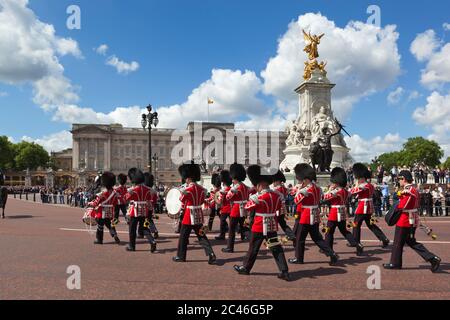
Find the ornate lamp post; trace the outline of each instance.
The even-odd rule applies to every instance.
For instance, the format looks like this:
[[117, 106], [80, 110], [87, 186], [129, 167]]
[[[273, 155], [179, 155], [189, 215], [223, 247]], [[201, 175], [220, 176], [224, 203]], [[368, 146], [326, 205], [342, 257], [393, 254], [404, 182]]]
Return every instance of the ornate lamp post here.
[[154, 174], [155, 180], [155, 185], [157, 185], [158, 177], [157, 179], [158, 163], [159, 158], [157, 154], [155, 153], [152, 157], [153, 162], [154, 160], [155, 176]]
[[142, 114], [142, 117], [141, 124], [144, 130], [148, 128], [149, 135], [148, 146], [148, 170], [151, 175], [152, 171], [152, 153], [151, 136], [152, 126], [156, 127], [159, 123], [158, 114], [157, 112], [152, 112], [152, 107], [150, 104], [147, 106], [148, 114]]

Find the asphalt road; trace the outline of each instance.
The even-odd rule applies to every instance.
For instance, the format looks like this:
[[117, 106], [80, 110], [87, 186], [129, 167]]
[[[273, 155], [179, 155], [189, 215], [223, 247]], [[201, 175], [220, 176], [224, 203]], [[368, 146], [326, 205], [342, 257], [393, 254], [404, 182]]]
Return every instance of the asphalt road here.
[[[293, 281], [288, 283], [276, 277], [278, 271], [273, 259], [266, 249], [262, 249], [250, 276], [237, 275], [232, 265], [241, 263], [249, 244], [238, 241], [234, 254], [224, 254], [220, 250], [226, 243], [212, 240], [219, 264], [213, 266], [207, 265], [207, 258], [195, 238], [191, 239], [186, 263], [174, 263], [171, 259], [175, 255], [178, 237], [175, 233], [170, 219], [163, 215], [157, 222], [160, 233], [157, 253], [149, 253], [149, 245], [139, 239], [136, 252], [126, 252], [125, 247], [128, 240], [127, 225], [122, 222], [118, 227], [120, 237], [123, 243], [119, 246], [105, 233], [105, 244], [100, 246], [93, 244], [95, 236], [81, 222], [83, 210], [59, 205], [47, 205], [9, 198], [6, 212], [7, 218], [0, 221], [0, 299], [169, 299], [173, 300], [192, 299], [271, 299], [275, 300], [348, 299], [450, 299], [450, 217], [434, 218], [427, 221], [439, 237], [434, 242], [419, 230], [416, 237], [442, 259], [441, 272], [431, 274], [428, 264], [409, 248], [404, 249], [404, 270], [389, 271], [382, 269], [381, 264], [389, 261], [390, 249], [382, 249], [374, 236], [365, 228], [362, 233], [365, 255], [357, 258], [353, 249], [346, 246], [342, 236], [337, 234], [335, 248], [341, 259], [337, 266], [329, 267], [327, 259], [312, 242], [308, 241], [304, 265], [289, 265]], [[81, 273], [81, 289], [68, 290], [67, 281], [71, 274], [67, 273], [68, 266], [79, 266]], [[366, 273], [371, 266], [380, 267], [381, 290], [368, 289], [367, 282], [371, 274]], [[393, 230], [380, 221], [381, 228], [393, 239]], [[287, 258], [293, 257], [293, 247], [288, 244], [285, 248]], [[216, 235], [219, 222], [216, 218], [210, 240]]]

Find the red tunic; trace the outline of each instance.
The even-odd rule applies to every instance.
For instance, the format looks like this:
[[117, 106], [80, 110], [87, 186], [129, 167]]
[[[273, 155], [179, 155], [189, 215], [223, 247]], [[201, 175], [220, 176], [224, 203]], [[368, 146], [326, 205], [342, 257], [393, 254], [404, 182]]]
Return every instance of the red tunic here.
[[288, 190], [283, 184], [280, 185], [274, 188], [274, 191], [279, 193], [281, 197], [282, 201], [281, 208], [279, 212], [278, 211], [278, 215], [282, 215], [286, 214], [287, 211], [285, 201], [289, 191]]
[[253, 222], [252, 228], [252, 232], [260, 233], [275, 232], [278, 230], [276, 212], [280, 210], [282, 200], [278, 192], [267, 189], [257, 194], [250, 196], [250, 199], [245, 206], [245, 209], [249, 211], [255, 211], [255, 216]]
[[[294, 201], [297, 205], [297, 211], [300, 212], [300, 219], [299, 223], [302, 224], [312, 225], [320, 222], [320, 217], [319, 206], [322, 194], [322, 190], [313, 182], [302, 189], [298, 189], [295, 196]], [[300, 204], [300, 210], [298, 209]]]
[[202, 204], [204, 204], [206, 195], [206, 190], [200, 185], [196, 183], [190, 183], [182, 192], [180, 199], [182, 203], [185, 210], [182, 223], [185, 225], [198, 225], [203, 224], [203, 217]]
[[114, 215], [114, 209], [118, 202], [119, 195], [115, 191], [111, 190], [106, 190], [96, 195], [96, 199], [91, 202], [87, 205], [94, 207], [96, 210], [95, 219], [113, 219]]
[[249, 189], [244, 183], [240, 183], [233, 186], [228, 192], [226, 196], [226, 199], [231, 202], [232, 205], [230, 217], [235, 218], [246, 217], [245, 209], [245, 205], [249, 198]]
[[350, 191], [352, 195], [358, 195], [358, 205], [355, 214], [366, 214], [370, 215], [374, 213], [373, 198], [374, 191], [374, 187], [370, 182], [365, 182], [353, 188]]
[[220, 191], [219, 201], [221, 202], [221, 206], [220, 213], [223, 214], [230, 214], [231, 210], [231, 206], [230, 201], [226, 199], [226, 196], [229, 191], [230, 191], [231, 187], [224, 187], [226, 188], [222, 188]]
[[[328, 216], [328, 221], [340, 222], [346, 220], [346, 206], [350, 193], [345, 189], [340, 187], [331, 191], [324, 195], [324, 199], [329, 201], [331, 203], [331, 207]], [[340, 214], [338, 217], [338, 212]]]
[[153, 210], [154, 192], [152, 189], [142, 184], [129, 189], [128, 189], [127, 193], [124, 198], [125, 201], [130, 203], [129, 209], [127, 214], [131, 217], [143, 217], [148, 218], [148, 214]]
[[415, 187], [411, 185], [406, 185], [399, 198], [400, 200], [398, 207], [402, 212], [396, 226], [401, 227], [407, 228], [412, 227], [417, 227], [419, 224], [419, 220], [418, 209], [420, 205], [420, 195]]
[[125, 185], [120, 185], [114, 189], [115, 191], [118, 195], [118, 204], [121, 205], [126, 204], [125, 199], [124, 199], [127, 192], [127, 189]]

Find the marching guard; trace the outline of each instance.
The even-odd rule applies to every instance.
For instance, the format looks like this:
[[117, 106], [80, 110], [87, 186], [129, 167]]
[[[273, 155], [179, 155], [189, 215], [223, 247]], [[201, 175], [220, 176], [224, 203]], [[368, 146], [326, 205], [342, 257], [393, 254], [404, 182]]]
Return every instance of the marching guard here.
[[124, 174], [119, 174], [117, 177], [118, 183], [119, 181], [119, 186], [115, 188], [115, 191], [118, 195], [118, 204], [115, 209], [115, 216], [116, 222], [119, 218], [120, 212], [120, 210], [125, 218], [126, 216], [127, 210], [127, 206], [125, 200], [124, 202], [124, 198], [127, 192], [126, 181], [127, 183], [127, 176]]
[[361, 227], [363, 222], [365, 221], [367, 226], [382, 243], [382, 247], [384, 248], [388, 246], [390, 242], [389, 240], [383, 232], [374, 222], [372, 218], [374, 211], [373, 201], [374, 187], [370, 182], [371, 174], [367, 167], [361, 163], [356, 163], [353, 167], [353, 173], [357, 183], [355, 187], [350, 190], [352, 196], [357, 196], [358, 204], [355, 213], [353, 232], [353, 236], [359, 244], [361, 241]]
[[337, 167], [331, 171], [330, 181], [332, 184], [329, 191], [324, 196], [324, 201], [331, 206], [328, 216], [327, 229], [328, 227], [325, 237], [325, 241], [330, 248], [333, 249], [334, 238], [334, 234], [337, 227], [341, 233], [352, 247], [356, 247], [357, 253], [358, 256], [362, 255], [363, 247], [360, 243], [356, 241], [351, 232], [347, 230], [347, 204], [350, 194], [346, 189], [347, 185], [347, 176], [344, 169]]
[[241, 232], [241, 240], [245, 240], [246, 228], [244, 226], [244, 222], [247, 217], [247, 213], [245, 206], [249, 198], [249, 189], [243, 182], [246, 178], [246, 172], [244, 166], [240, 164], [235, 163], [230, 166], [230, 175], [232, 179], [233, 185], [226, 195], [226, 200], [230, 201], [231, 205], [230, 221], [228, 241], [226, 248], [222, 248], [222, 252], [229, 253], [234, 252], [235, 237], [238, 224]]
[[282, 199], [282, 203], [280, 211], [278, 213], [278, 222], [280, 226], [286, 235], [288, 240], [293, 241], [295, 237], [294, 233], [291, 228], [287, 225], [286, 220], [286, 215], [287, 211], [286, 206], [286, 198], [288, 194], [288, 190], [284, 184], [286, 181], [285, 175], [279, 170], [273, 177], [273, 187], [275, 191], [279, 192]]
[[181, 227], [180, 232], [177, 256], [173, 257], [173, 262], [185, 262], [187, 250], [188, 240], [192, 230], [194, 230], [200, 244], [204, 249], [208, 259], [208, 264], [214, 264], [216, 260], [216, 257], [209, 241], [205, 233], [202, 228], [203, 224], [203, 215], [202, 206], [205, 202], [206, 191], [202, 186], [196, 183], [201, 180], [201, 173], [199, 165], [192, 163], [188, 164], [184, 164], [179, 167], [179, 172], [183, 179], [185, 179], [186, 187], [180, 191], [182, 194], [180, 200], [183, 205], [184, 211], [184, 215]]
[[257, 165], [253, 165], [247, 169], [247, 173], [252, 183], [257, 186], [258, 193], [251, 196], [245, 207], [249, 211], [254, 212], [254, 216], [251, 231], [249, 247], [247, 254], [244, 259], [243, 266], [235, 265], [234, 268], [238, 273], [248, 275], [252, 269], [256, 260], [260, 247], [265, 239], [267, 245], [273, 256], [276, 262], [280, 272], [278, 276], [282, 280], [290, 281], [290, 277], [288, 271], [288, 267], [282, 246], [277, 234], [277, 216], [276, 212], [280, 210], [281, 206], [283, 200], [278, 192], [275, 192], [269, 188], [273, 178], [272, 175], [266, 174], [262, 171], [261, 167]]
[[154, 220], [156, 218], [155, 213], [155, 207], [157, 203], [158, 200], [158, 196], [157, 192], [153, 189], [154, 185], [154, 176], [147, 172], [143, 175], [145, 175], [145, 185], [150, 188], [152, 195], [151, 207], [150, 205], [149, 207], [148, 220], [148, 227], [151, 234], [153, 235], [154, 239], [158, 239], [159, 236], [157, 228], [155, 223]]
[[400, 186], [403, 190], [399, 192], [400, 201], [396, 209], [401, 212], [397, 223], [396, 224], [394, 240], [390, 262], [390, 263], [383, 265], [385, 269], [402, 269], [402, 257], [404, 244], [407, 244], [426, 261], [431, 263], [431, 270], [433, 273], [439, 270], [441, 259], [437, 256], [426, 249], [424, 245], [418, 242], [415, 237], [416, 228], [419, 226], [419, 218], [418, 209], [420, 205], [420, 195], [418, 191], [412, 184], [413, 180], [411, 172], [403, 169], [398, 176]]
[[129, 216], [129, 244], [126, 248], [127, 251], [135, 251], [136, 241], [136, 234], [139, 222], [144, 226], [143, 231], [144, 235], [147, 239], [150, 245], [150, 250], [152, 253], [156, 251], [156, 242], [147, 226], [149, 222], [149, 211], [152, 206], [152, 202], [154, 199], [152, 190], [144, 184], [145, 182], [145, 176], [143, 172], [136, 168], [129, 169], [128, 176], [134, 186], [130, 188], [125, 196], [125, 201], [129, 202], [129, 206], [127, 215]]
[[116, 183], [116, 178], [114, 174], [110, 172], [106, 172], [101, 175], [100, 180], [100, 184], [107, 189], [103, 191], [96, 195], [96, 198], [92, 201], [88, 203], [88, 206], [95, 208], [96, 215], [95, 216], [97, 223], [96, 239], [93, 244], [103, 244], [104, 226], [106, 226], [109, 230], [110, 234], [114, 239], [117, 244], [120, 244], [120, 240], [117, 234], [113, 221], [115, 212], [115, 207], [118, 203], [118, 197], [117, 193], [112, 189]]
[[225, 197], [231, 189], [232, 179], [228, 170], [222, 170], [220, 173], [220, 180], [222, 184], [222, 189], [218, 192], [220, 192], [218, 199], [220, 204], [220, 232], [219, 236], [215, 237], [216, 240], [225, 240], [225, 235], [227, 231], [228, 227], [227, 219], [230, 215], [231, 210], [231, 206], [230, 201]]
[[295, 258], [289, 259], [289, 263], [296, 264], [304, 264], [305, 239], [309, 233], [315, 243], [330, 259], [330, 265], [335, 265], [338, 260], [338, 256], [326, 243], [323, 239], [319, 231], [320, 217], [320, 211], [319, 206], [322, 195], [322, 190], [315, 184], [316, 178], [316, 172], [310, 165], [302, 163], [304, 164], [297, 164], [295, 168], [296, 179], [299, 181], [300, 185], [296, 193], [294, 200], [297, 205], [297, 210], [300, 214], [298, 225], [296, 232]]
[[216, 202], [218, 202], [218, 198], [221, 187], [220, 175], [217, 173], [213, 173], [211, 178], [211, 182], [213, 186], [210, 192], [210, 195], [207, 201], [210, 209], [211, 210], [208, 222], [208, 230], [212, 230], [213, 225], [215, 216], [218, 215], [220, 219], [220, 205]]

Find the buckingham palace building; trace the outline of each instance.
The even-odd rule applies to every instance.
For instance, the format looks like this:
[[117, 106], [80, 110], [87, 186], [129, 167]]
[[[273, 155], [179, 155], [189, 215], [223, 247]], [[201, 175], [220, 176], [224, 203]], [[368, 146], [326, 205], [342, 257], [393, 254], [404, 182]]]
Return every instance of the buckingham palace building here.
[[[54, 153], [55, 162], [63, 160], [58, 158], [64, 156], [65, 163], [71, 163], [72, 167], [69, 174], [65, 167], [66, 176], [72, 176], [70, 184], [74, 186], [87, 186], [100, 171], [111, 171], [116, 174], [127, 173], [130, 168], [136, 167], [148, 171], [149, 156], [152, 160], [152, 172], [155, 176], [156, 183], [170, 186], [180, 184], [180, 179], [177, 169], [180, 163], [191, 159], [203, 164], [202, 170], [206, 173], [218, 168], [227, 168], [234, 162], [249, 164], [260, 163], [261, 159], [282, 161], [284, 156], [282, 152], [285, 148], [286, 133], [279, 131], [248, 131], [235, 129], [234, 123], [205, 122], [190, 122], [185, 130], [166, 129], [156, 128], [151, 131], [151, 154], [149, 155], [149, 131], [141, 128], [126, 128], [119, 124], [104, 125], [100, 124], [73, 124], [71, 132], [73, 139], [73, 148], [61, 154]], [[71, 150], [72, 156], [71, 162], [66, 159]]]

